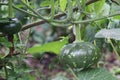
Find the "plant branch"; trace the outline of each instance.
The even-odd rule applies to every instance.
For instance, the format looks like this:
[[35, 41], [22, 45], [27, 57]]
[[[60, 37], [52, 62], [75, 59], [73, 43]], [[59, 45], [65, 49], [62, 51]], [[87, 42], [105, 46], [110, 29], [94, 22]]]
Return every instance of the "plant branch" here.
[[[38, 16], [32, 13], [19, 8], [14, 5], [12, 5], [13, 8], [19, 11], [27, 14], [36, 18], [38, 18]], [[0, 5], [8, 5], [8, 3], [1, 3], [0, 1]]]
[[[73, 10], [75, 10], [73, 9], [72, 2], [71, 0], [67, 0], [67, 2], [68, 4], [67, 4], [67, 13], [64, 14], [63, 16], [68, 16], [65, 19], [62, 20], [55, 20], [53, 22], [55, 22], [55, 23], [65, 23], [66, 22], [67, 23], [72, 18], [72, 15], [73, 15]], [[61, 17], [62, 17], [62, 16]]]
[[[120, 15], [120, 11], [119, 11], [115, 13], [107, 16], [105, 16], [98, 18], [86, 20], [78, 21], [74, 21], [71, 23], [76, 23], [74, 24], [81, 23], [87, 23], [100, 20], [111, 17], [115, 16]], [[22, 30], [25, 30], [32, 27], [32, 26], [36, 26], [44, 23], [46, 22], [44, 20], [40, 20], [42, 21], [39, 21], [26, 25], [23, 26]], [[57, 17], [59, 17], [59, 15], [54, 16]], [[61, 15], [62, 15], [62, 14], [61, 13]]]
[[[12, 5], [14, 9], [15, 9], [22, 12], [32, 16], [38, 18], [38, 16], [34, 14], [28, 12], [22, 9], [18, 8], [14, 5]], [[66, 15], [66, 13], [60, 13], [55, 15], [55, 19], [57, 19], [61, 17]], [[96, 2], [100, 0], [91, 0], [87, 2], [86, 1], [86, 6]], [[8, 5], [8, 3], [4, 3], [0, 2], [0, 5]], [[78, 9], [78, 7], [75, 7], [73, 10], [73, 12], [77, 11]], [[50, 10], [52, 8], [49, 7], [44, 8]], [[40, 19], [40, 24], [42, 24], [41, 21]]]
[[35, 14], [41, 19], [45, 20], [47, 22], [50, 20], [46, 18], [41, 15], [33, 9], [28, 5], [21, 0], [19, 1], [24, 5], [31, 11]]
[[84, 23], [82, 24], [87, 23], [100, 20], [104, 19], [115, 16], [120, 15], [120, 11], [117, 12], [113, 14], [107, 15], [109, 16], [104, 16], [97, 18], [85, 20], [79, 21], [72, 21], [72, 23], [76, 24], [80, 23]]
[[[23, 26], [22, 31], [32, 27], [35, 26], [42, 24], [43, 24], [47, 21], [41, 20], [27, 25], [25, 25]], [[53, 17], [56, 19], [57, 19], [61, 17], [66, 15], [66, 13], [61, 13], [57, 14]], [[91, 0], [87, 2], [86, 1], [86, 6], [96, 2], [100, 0], [98, 0], [94, 1], [96, 0]], [[78, 10], [78, 7], [76, 7], [73, 9], [73, 13], [74, 12]]]
[[38, 21], [25, 25], [23, 25], [22, 31], [23, 31], [34, 26], [35, 26], [45, 23], [47, 21], [41, 20], [39, 21]]
[[32, 13], [19, 8], [18, 8], [14, 5], [12, 5], [14, 9], [18, 10], [19, 11], [27, 14], [36, 18], [38, 18], [38, 16]]
[[[99, 18], [86, 20], [80, 21], [75, 21], [71, 23], [86, 23], [95, 21], [107, 18], [112, 17], [118, 15], [120, 15], [120, 12], [119, 12], [106, 16], [104, 16]], [[44, 20], [39, 20], [41, 21], [37, 21], [23, 26], [22, 31], [26, 30], [27, 29], [38, 25], [43, 24], [47, 21]], [[18, 8], [17, 7], [13, 5], [13, 9], [14, 8], [17, 10], [25, 13], [37, 18], [37, 15], [33, 14]], [[66, 15], [66, 13], [61, 13], [57, 14], [53, 17], [56, 19], [60, 18], [61, 17]], [[91, 0], [87, 2], [86, 1], [86, 6], [96, 2], [100, 0]], [[73, 12], [77, 11], [78, 9], [76, 6], [73, 10]], [[7, 3], [0, 3], [2, 5], [7, 5]], [[2, 34], [0, 34], [0, 36], [5, 36]]]
[[[111, 17], [115, 16], [120, 15], [120, 11], [119, 11], [115, 13], [110, 15], [101, 17], [99, 18], [86, 20], [80, 21], [75, 21], [71, 23], [77, 23], [75, 24], [80, 23], [87, 23], [100, 20]], [[23, 31], [34, 26], [41, 25], [39, 24], [43, 24], [47, 21], [41, 20], [39, 21], [37, 21], [23, 26], [22, 31]], [[58, 17], [59, 19], [60, 15], [64, 15], [63, 14], [59, 14], [58, 16], [58, 13], [55, 17], [55, 18]], [[5, 36], [2, 34], [0, 34], [0, 36]]]
[[[43, 24], [47, 21], [43, 20], [39, 20], [41, 21], [34, 22], [23, 26], [22, 31], [32, 27], [35, 26], [42, 24]], [[14, 5], [12, 5], [14, 9], [15, 9], [22, 12], [37, 18], [38, 16], [34, 14], [28, 12], [22, 9], [18, 8]], [[56, 19], [60, 18], [61, 17], [66, 15], [66, 13], [61, 13], [57, 14], [53, 17]], [[91, 2], [88, 1], [86, 4], [87, 5], [94, 3], [93, 1]], [[73, 10], [73, 12], [77, 11], [78, 9], [76, 6]], [[2, 5], [7, 5], [9, 3], [0, 3]], [[0, 36], [5, 36], [2, 34], [0, 34]], [[48, 9], [50, 9], [49, 7]]]

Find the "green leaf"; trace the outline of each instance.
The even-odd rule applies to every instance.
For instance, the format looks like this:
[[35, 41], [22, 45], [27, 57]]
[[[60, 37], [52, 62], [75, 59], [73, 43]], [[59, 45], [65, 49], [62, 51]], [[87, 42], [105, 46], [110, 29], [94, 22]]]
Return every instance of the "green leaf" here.
[[114, 76], [104, 68], [98, 68], [94, 69], [90, 69], [82, 71], [81, 70], [78, 74], [78, 80], [116, 80], [118, 79]]
[[49, 0], [47, 0], [43, 1], [40, 5], [41, 6], [49, 6], [51, 4]]
[[[65, 11], [67, 3], [67, 0], [60, 0], [60, 9], [63, 11]], [[71, 6], [72, 6], [72, 5], [71, 4]]]
[[5, 37], [0, 37], [0, 44], [1, 44], [6, 47], [11, 47], [12, 45], [12, 43], [8, 41]]
[[[120, 6], [118, 5], [112, 4], [111, 9], [111, 13], [112, 13], [120, 11]], [[120, 15], [115, 16], [112, 18], [117, 19], [119, 20], [120, 19]]]
[[103, 6], [105, 2], [105, 0], [101, 0], [95, 3], [94, 4], [94, 9], [96, 14], [100, 14], [99, 13], [102, 9]]
[[93, 5], [91, 4], [87, 6], [85, 6], [85, 11], [91, 13], [93, 12]]
[[110, 5], [109, 5], [106, 3], [105, 3], [102, 8], [102, 9], [99, 14], [100, 15], [105, 16], [109, 15], [110, 11]]
[[120, 40], [120, 28], [116, 28], [114, 29], [103, 29], [96, 33], [95, 37], [98, 38], [108, 38], [118, 40]]
[[94, 41], [95, 38], [94, 37], [97, 31], [97, 28], [90, 25], [89, 24], [86, 28], [86, 35], [85, 36], [86, 40], [91, 42]]
[[68, 42], [68, 38], [67, 37], [59, 41], [50, 42], [42, 45], [34, 46], [33, 47], [28, 49], [28, 52], [31, 53], [45, 52], [53, 52], [57, 54], [59, 54], [62, 47]]
[[112, 17], [115, 19], [120, 19], [120, 15], [116, 16]]

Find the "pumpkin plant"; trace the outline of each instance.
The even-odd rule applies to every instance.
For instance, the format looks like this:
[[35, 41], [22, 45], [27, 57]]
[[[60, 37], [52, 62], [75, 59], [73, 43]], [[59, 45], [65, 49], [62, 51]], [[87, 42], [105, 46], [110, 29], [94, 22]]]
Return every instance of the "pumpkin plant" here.
[[[90, 26], [91, 24], [92, 28], [94, 23], [97, 24], [94, 26], [100, 27], [100, 29], [104, 27], [105, 28], [103, 25], [101, 28], [102, 21], [100, 24], [101, 19], [106, 19], [104, 22], [105, 22], [107, 26], [107, 21], [110, 22], [107, 19], [109, 17], [115, 16], [120, 14], [119, 12], [112, 14], [108, 14], [113, 12], [109, 12], [111, 6], [110, 6], [108, 1], [104, 0], [57, 0], [43, 0], [39, 1], [44, 3], [42, 4], [46, 6], [38, 6], [38, 11], [37, 9], [30, 0], [20, 0], [21, 4], [20, 7], [22, 6], [26, 7], [27, 12], [24, 9], [18, 8], [19, 6], [12, 5], [12, 0], [8, 0], [9, 13], [9, 17], [4, 19], [1, 19], [0, 22], [0, 32], [2, 32], [7, 38], [10, 43], [12, 43], [13, 44], [8, 47], [9, 49], [9, 55], [5, 56], [4, 58], [5, 60], [0, 59], [1, 63], [0, 68], [4, 67], [6, 76], [6, 78], [7, 80], [10, 72], [7, 72], [6, 66], [8, 66], [9, 59], [11, 59], [14, 52], [14, 37], [13, 35], [17, 33], [21, 30], [21, 24], [20, 21], [15, 18], [13, 18], [12, 13], [12, 7], [26, 14], [30, 15], [29, 20], [35, 18], [35, 20], [41, 19], [40, 20], [40, 21], [35, 22], [25, 25], [22, 29], [23, 30], [25, 30], [31, 27], [41, 24], [46, 23], [46, 22], [54, 26], [67, 28], [72, 25], [73, 27], [75, 37], [75, 41], [73, 43], [67, 44], [68, 40], [67, 38], [59, 41], [55, 41], [41, 45], [34, 46], [30, 48], [26, 49], [27, 45], [26, 44], [24, 48], [21, 49], [24, 49], [25, 47], [25, 50], [20, 52], [26, 53], [26, 50], [29, 53], [49, 52], [56, 53], [58, 56], [62, 65], [66, 67], [68, 67], [72, 70], [74, 69], [75, 70], [79, 69], [82, 71], [78, 71], [78, 75], [73, 73], [75, 72], [73, 71], [70, 71], [76, 76], [74, 76], [77, 80], [81, 79], [86, 80], [98, 80], [98, 78], [100, 78], [99, 80], [108, 80], [112, 79], [113, 80], [117, 80], [110, 77], [112, 77], [112, 76], [108, 74], [109, 75], [105, 75], [109, 72], [105, 72], [105, 70], [100, 68], [90, 68], [98, 62], [101, 56], [99, 49], [96, 44], [90, 43], [92, 42], [83, 41], [81, 37], [82, 30], [81, 26], [85, 25], [84, 27], [89, 24]], [[48, 15], [42, 15], [42, 10], [49, 11], [45, 13]], [[111, 44], [114, 50], [118, 56], [119, 57], [118, 53], [116, 52], [113, 44]], [[76, 13], [80, 13], [77, 17]], [[14, 73], [14, 69], [10, 71]], [[109, 0], [110, 2], [114, 0]], [[56, 4], [59, 4], [57, 7]], [[105, 8], [108, 7], [109, 7], [109, 9]], [[21, 71], [20, 73], [23, 72], [25, 71]], [[4, 4], [8, 5], [5, 3], [4, 3]], [[89, 23], [92, 22], [94, 22], [93, 23]], [[29, 41], [28, 39], [27, 43]], [[104, 8], [102, 7], [105, 6]], [[103, 12], [106, 11], [108, 12]], [[75, 18], [73, 17], [76, 16]], [[103, 78], [100, 77], [102, 76]], [[17, 79], [19, 78], [14, 78]], [[40, 10], [40, 14], [39, 12]], [[51, 46], [52, 44], [52, 48]]]
[[5, 33], [5, 36], [7, 36], [8, 41], [12, 44], [9, 48], [9, 54], [7, 54], [2, 60], [1, 58], [2, 61], [1, 68], [4, 67], [5, 71], [6, 79], [8, 80], [8, 74], [6, 66], [9, 60], [8, 56], [9, 57], [13, 57], [12, 56], [14, 53], [14, 34], [18, 33], [21, 29], [22, 27], [21, 23], [17, 18], [13, 18], [12, 11], [13, 13], [12, 8], [12, 6], [13, 0], [9, 0], [8, 5], [8, 18], [4, 18], [0, 19], [0, 33], [1, 31], [4, 35]]
[[89, 42], [85, 42], [81, 40], [80, 24], [74, 26], [75, 30], [75, 34], [76, 38], [74, 42], [70, 44], [65, 45], [62, 49], [60, 55], [60, 60], [63, 65], [63, 66], [67, 66], [73, 68], [85, 69], [90, 67], [98, 62], [101, 55], [101, 54], [97, 46]]
[[8, 18], [4, 18], [0, 19], [0, 32], [2, 32], [4, 34], [9, 36], [10, 35], [16, 34], [17, 33], [21, 30], [22, 26], [20, 21], [16, 18], [13, 18], [13, 13], [12, 6], [13, 0], [9, 0], [8, 5]]
[[12, 18], [14, 19], [3, 19], [0, 24], [0, 30], [3, 34], [10, 35], [17, 33], [21, 30], [21, 26], [22, 28], [20, 21], [16, 18]]
[[13, 14], [12, 7], [13, 0], [9, 0], [8, 5], [8, 18], [4, 18], [0, 19], [0, 32], [1, 32], [7, 36], [8, 40], [8, 41], [12, 43], [12, 47], [8, 48], [10, 49], [9, 55], [12, 55], [14, 51], [14, 40], [13, 42], [14, 36], [12, 36], [20, 31], [22, 27], [21, 23], [17, 18], [13, 18]]

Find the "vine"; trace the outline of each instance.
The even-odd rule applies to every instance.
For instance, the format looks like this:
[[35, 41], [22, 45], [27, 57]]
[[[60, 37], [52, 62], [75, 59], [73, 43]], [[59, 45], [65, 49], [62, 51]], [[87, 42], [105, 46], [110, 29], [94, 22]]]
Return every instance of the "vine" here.
[[[38, 16], [43, 19], [44, 20], [42, 20], [35, 22], [29, 24], [23, 25], [22, 30], [23, 31], [29, 28], [33, 27], [37, 25], [43, 24], [47, 21], [46, 20], [48, 21], [50, 19], [46, 19], [43, 17], [41, 17], [41, 15], [37, 13], [31, 8], [26, 4], [23, 2], [22, 3], [26, 6], [30, 9], [30, 10], [34, 12], [34, 14], [26, 11], [22, 9], [17, 8], [16, 6], [12, 5], [14, 9], [18, 10], [19, 11], [23, 12], [27, 14], [37, 18]], [[120, 15], [120, 12], [116, 12], [116, 13], [111, 14], [107, 16], [100, 17], [98, 18], [85, 20], [79, 21], [73, 21], [69, 22], [69, 24], [65, 26], [69, 26], [73, 24], [79, 24], [77, 23], [82, 24], [87, 23], [100, 20], [115, 16]], [[56, 14], [54, 17], [54, 18], [58, 18], [63, 16], [67, 14], [64, 13], [59, 13], [61, 14]], [[86, 5], [88, 5], [98, 1], [98, 0], [95, 1], [96, 0], [92, 0], [94, 1], [89, 2], [90, 1], [86, 2]], [[77, 11], [78, 9], [76, 6], [73, 10], [73, 11]], [[2, 5], [7, 5], [7, 3], [0, 3]], [[57, 26], [56, 24], [51, 22], [52, 25]], [[0, 34], [0, 36], [5, 36], [2, 34]], [[62, 27], [64, 25], [63, 23]], [[68, 0], [68, 1], [69, 1], [70, 0]], [[58, 22], [58, 21], [57, 20], [57, 22]], [[60, 20], [60, 22], [61, 22], [61, 21]], [[59, 23], [58, 24], [59, 26]], [[60, 24], [61, 26], [61, 23]]]

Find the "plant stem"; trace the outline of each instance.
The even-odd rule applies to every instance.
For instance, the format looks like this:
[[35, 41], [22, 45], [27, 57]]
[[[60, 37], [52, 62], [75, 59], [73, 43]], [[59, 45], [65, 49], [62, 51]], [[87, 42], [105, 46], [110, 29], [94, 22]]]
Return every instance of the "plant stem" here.
[[6, 80], [8, 80], [8, 72], [6, 66], [6, 64], [4, 64], [5, 76], [6, 74]]
[[78, 78], [72, 69], [69, 67], [69, 69], [73, 75], [76, 80], [78, 80]]
[[82, 23], [82, 24], [91, 22], [100, 20], [108, 18], [115, 16], [120, 15], [120, 11], [117, 12], [106, 16], [104, 16], [100, 17], [91, 19], [78, 21], [72, 21], [72, 23], [76, 24], [81, 23]]
[[119, 55], [112, 42], [110, 39], [108, 39], [116, 55], [120, 62], [120, 56]]
[[9, 14], [9, 18], [12, 18], [12, 0], [9, 0], [9, 4], [8, 2], [9, 8], [8, 10]]
[[81, 25], [79, 24], [75, 24], [74, 27], [75, 31], [75, 35], [76, 39], [75, 37], [75, 42], [82, 42], [81, 37], [81, 30], [80, 32]]
[[55, 2], [54, 0], [51, 0], [51, 11], [50, 15], [52, 16], [50, 16], [51, 22], [54, 18], [55, 12], [55, 6], [54, 8]]
[[26, 14], [32, 16], [36, 18], [38, 18], [38, 16], [37, 15], [32, 13], [19, 8], [18, 8], [14, 5], [13, 4], [13, 8], [17, 10]]
[[[111, 14], [107, 16], [103, 16], [98, 18], [91, 19], [79, 21], [72, 21], [69, 23], [73, 24], [82, 23], [84, 23], [82, 24], [92, 22], [104, 19], [115, 16], [120, 15], [120, 11], [117, 12], [112, 14]], [[17, 9], [19, 11], [23, 12], [32, 16], [37, 17], [37, 15], [36, 14], [28, 13], [28, 12], [18, 8], [13, 5], [13, 8]], [[59, 13], [61, 14], [57, 14], [53, 17], [58, 18], [59, 18], [66, 15], [65, 13]], [[61, 23], [65, 21], [63, 20], [58, 20], [60, 21], [56, 20], [53, 22], [57, 22], [56, 21]], [[73, 10], [74, 12], [78, 10], [78, 8], [76, 6]], [[7, 3], [1, 3], [0, 1], [0, 5], [7, 5]], [[43, 18], [42, 22], [45, 22], [46, 22]], [[41, 19], [40, 22], [40, 24], [42, 24], [44, 23], [41, 23]], [[31, 25], [30, 27], [32, 27]], [[38, 23], [38, 25], [39, 25], [39, 24]], [[26, 27], [26, 29], [27, 29], [27, 28]]]
[[61, 20], [53, 20], [53, 22], [58, 23], [66, 23], [72, 18], [73, 12], [74, 8], [73, 10], [72, 1], [71, 0], [67, 0], [67, 4], [68, 2], [67, 7], [67, 13], [61, 13], [67, 16], [65, 19]]
[[38, 16], [38, 18], [45, 20], [47, 23], [49, 20], [49, 18], [46, 18], [41, 15], [29, 6], [28, 4], [24, 3], [24, 1], [20, 0], [20, 2], [24, 5], [31, 11]]

